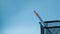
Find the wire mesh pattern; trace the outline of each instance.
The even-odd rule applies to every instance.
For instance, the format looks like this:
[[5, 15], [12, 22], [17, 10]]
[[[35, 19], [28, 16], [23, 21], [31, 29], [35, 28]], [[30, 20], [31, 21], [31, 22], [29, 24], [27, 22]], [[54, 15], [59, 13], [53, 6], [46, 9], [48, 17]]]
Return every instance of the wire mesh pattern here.
[[60, 34], [60, 28], [50, 28], [50, 30], [49, 28], [50, 32], [46, 29], [44, 29], [44, 34], [51, 34], [49, 33], [54, 34]]
[[45, 28], [44, 26], [42, 30], [42, 26], [41, 24], [41, 29], [42, 31], [41, 30], [41, 34], [42, 34], [42, 32], [44, 32], [43, 34], [60, 34], [60, 21], [47, 21], [43, 22], [45, 23]]

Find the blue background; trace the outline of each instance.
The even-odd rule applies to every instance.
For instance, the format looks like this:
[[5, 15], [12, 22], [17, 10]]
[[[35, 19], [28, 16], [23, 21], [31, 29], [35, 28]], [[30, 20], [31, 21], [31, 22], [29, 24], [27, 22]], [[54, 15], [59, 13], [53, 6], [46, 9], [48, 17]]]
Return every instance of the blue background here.
[[40, 34], [40, 27], [38, 21], [39, 23], [39, 19], [35, 16], [33, 11], [36, 10], [44, 21], [51, 20], [60, 20], [60, 0], [0, 0], [0, 26], [1, 26], [0, 30], [1, 32], [0, 33], [3, 34]]

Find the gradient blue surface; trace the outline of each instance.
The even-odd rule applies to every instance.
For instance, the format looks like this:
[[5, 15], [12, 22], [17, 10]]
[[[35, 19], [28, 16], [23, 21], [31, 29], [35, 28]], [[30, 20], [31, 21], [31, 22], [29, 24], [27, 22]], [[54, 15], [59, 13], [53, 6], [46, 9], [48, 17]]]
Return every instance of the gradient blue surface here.
[[0, 7], [0, 12], [1, 18], [0, 16], [1, 22], [0, 20], [1, 28], [1, 34], [40, 34], [40, 27], [38, 22], [39, 22], [38, 18], [34, 15], [33, 11], [36, 10], [44, 21], [49, 20], [60, 20], [60, 0], [0, 0], [0, 5], [1, 9]]

